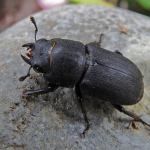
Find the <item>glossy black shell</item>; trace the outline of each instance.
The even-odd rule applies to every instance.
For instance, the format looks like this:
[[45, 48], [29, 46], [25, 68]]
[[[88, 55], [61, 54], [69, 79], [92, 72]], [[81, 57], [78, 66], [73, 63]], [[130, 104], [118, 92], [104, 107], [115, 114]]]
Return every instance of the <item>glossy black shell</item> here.
[[59, 39], [58, 38], [54, 39], [51, 39], [49, 42], [51, 46], [50, 47], [52, 46], [55, 41], [55, 45], [52, 52], [51, 59], [52, 66], [50, 67], [50, 71], [45, 74], [44, 75], [45, 79], [49, 81], [52, 84], [63, 87], [73, 87], [80, 79], [83, 73], [84, 68], [86, 59], [85, 54], [85, 46], [81, 42], [63, 39]]
[[88, 95], [102, 99], [108, 101], [113, 104], [124, 105], [132, 105], [140, 101], [143, 95], [144, 90], [143, 77], [140, 71], [135, 64], [128, 59], [121, 55], [104, 49], [98, 47], [92, 44], [87, 44], [86, 46], [86, 50], [87, 50], [89, 54], [89, 58], [87, 59], [87, 63], [89, 66], [85, 75], [80, 85], [81, 89], [83, 89], [87, 94]]
[[[74, 87], [78, 83], [81, 89], [85, 91], [87, 95], [99, 98], [107, 101], [113, 104], [124, 105], [131, 105], [135, 104], [140, 101], [143, 95], [144, 90], [143, 77], [140, 71], [134, 63], [128, 59], [121, 55], [101, 48], [91, 43], [86, 45], [80, 42], [64, 39], [60, 39], [56, 38], [56, 39], [47, 40], [43, 39], [38, 40], [34, 45], [35, 49], [32, 54], [31, 62], [32, 66], [37, 65], [41, 67], [45, 70], [44, 76], [46, 80], [47, 80], [52, 84], [62, 87]], [[50, 56], [50, 52], [52, 49], [51, 58]], [[53, 48], [54, 41], [55, 44]], [[51, 61], [51, 66], [49, 65]], [[85, 55], [88, 54], [88, 57]]]

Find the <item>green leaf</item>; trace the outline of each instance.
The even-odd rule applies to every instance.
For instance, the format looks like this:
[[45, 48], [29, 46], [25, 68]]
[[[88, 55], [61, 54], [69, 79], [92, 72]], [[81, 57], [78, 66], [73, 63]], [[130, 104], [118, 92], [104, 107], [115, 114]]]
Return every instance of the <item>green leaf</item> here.
[[150, 10], [150, 0], [136, 0], [142, 7], [148, 10]]
[[93, 4], [99, 5], [111, 7], [114, 7], [114, 5], [108, 2], [106, 2], [103, 0], [67, 0], [72, 3], [86, 4], [90, 4], [93, 5], [91, 4], [95, 5]]

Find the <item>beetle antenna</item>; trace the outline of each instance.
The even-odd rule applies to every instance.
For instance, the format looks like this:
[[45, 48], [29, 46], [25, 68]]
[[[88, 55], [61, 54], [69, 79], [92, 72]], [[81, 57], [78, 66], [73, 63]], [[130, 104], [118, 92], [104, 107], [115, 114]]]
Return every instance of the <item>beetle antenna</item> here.
[[30, 19], [33, 24], [34, 24], [35, 28], [35, 40], [36, 42], [36, 37], [38, 30], [38, 28], [34, 17], [32, 16], [30, 16]]
[[30, 77], [30, 71], [32, 67], [31, 65], [27, 73], [27, 75], [23, 76], [22, 75], [19, 79], [19, 81], [24, 81], [29, 75]]

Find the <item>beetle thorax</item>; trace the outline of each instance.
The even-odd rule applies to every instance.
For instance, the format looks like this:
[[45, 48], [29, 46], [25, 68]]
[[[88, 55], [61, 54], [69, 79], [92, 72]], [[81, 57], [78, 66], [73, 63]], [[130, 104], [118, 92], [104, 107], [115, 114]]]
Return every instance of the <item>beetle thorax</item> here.
[[51, 56], [50, 60], [51, 64], [50, 68], [50, 72], [44, 75], [44, 76], [49, 82], [57, 85], [63, 87], [69, 87], [73, 86], [78, 82], [82, 75], [84, 66], [85, 64], [85, 56], [84, 45], [79, 42], [75, 43], [78, 45], [78, 50], [77, 47], [69, 47], [68, 44], [71, 45], [72, 41], [68, 40], [64, 40], [60, 41], [60, 39], [54, 39], [50, 41], [55, 42]]

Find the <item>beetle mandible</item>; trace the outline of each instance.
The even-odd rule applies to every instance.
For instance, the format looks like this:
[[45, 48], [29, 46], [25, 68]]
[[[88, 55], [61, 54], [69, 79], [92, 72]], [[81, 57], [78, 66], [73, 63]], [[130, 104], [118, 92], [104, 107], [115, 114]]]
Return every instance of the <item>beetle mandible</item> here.
[[76, 96], [81, 107], [82, 112], [86, 123], [86, 127], [82, 134], [84, 135], [88, 131], [90, 126], [89, 121], [87, 117], [85, 108], [83, 106], [83, 100], [81, 92], [81, 89], [86, 92], [89, 96], [96, 97], [109, 102], [119, 111], [131, 117], [136, 121], [140, 122], [144, 125], [150, 126], [149, 124], [148, 124], [135, 114], [126, 110], [126, 109], [120, 105], [133, 105], [139, 102], [142, 98], [144, 92], [144, 88], [143, 77], [139, 69], [133, 62], [126, 58], [117, 50], [113, 52], [100, 48], [101, 39], [102, 35], [100, 37], [99, 42], [92, 42], [85, 45], [78, 41], [74, 41], [65, 39], [55, 38], [50, 40], [42, 39], [36, 40], [36, 36], [38, 31], [37, 25], [35, 19], [31, 16], [30, 18], [35, 27], [35, 43], [28, 43], [23, 45], [22, 47], [27, 47], [28, 52], [26, 57], [22, 55], [21, 56], [26, 63], [30, 65], [27, 75], [20, 77], [19, 80], [22, 81], [26, 79], [30, 74], [31, 67], [35, 72], [39, 73], [43, 73], [44, 78], [49, 82], [49, 86], [45, 89], [31, 90], [24, 90], [23, 95], [41, 94], [55, 91], [59, 87], [65, 87], [70, 88], [75, 87]]

